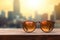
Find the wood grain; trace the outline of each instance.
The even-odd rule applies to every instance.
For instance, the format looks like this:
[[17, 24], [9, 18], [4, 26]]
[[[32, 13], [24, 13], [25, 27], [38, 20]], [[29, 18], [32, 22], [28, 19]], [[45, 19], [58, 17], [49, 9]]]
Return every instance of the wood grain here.
[[0, 38], [2, 40], [60, 40], [60, 34], [59, 36], [57, 35], [1, 35]]

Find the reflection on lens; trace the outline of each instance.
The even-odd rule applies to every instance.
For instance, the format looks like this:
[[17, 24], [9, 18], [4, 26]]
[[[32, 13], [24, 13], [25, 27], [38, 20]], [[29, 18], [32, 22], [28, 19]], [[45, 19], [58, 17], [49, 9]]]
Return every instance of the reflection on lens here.
[[23, 24], [23, 29], [24, 31], [29, 33], [34, 31], [36, 27], [36, 26], [35, 22], [31, 21], [25, 21]]
[[41, 29], [42, 31], [47, 33], [52, 31], [54, 27], [54, 22], [52, 21], [42, 21], [41, 24]]

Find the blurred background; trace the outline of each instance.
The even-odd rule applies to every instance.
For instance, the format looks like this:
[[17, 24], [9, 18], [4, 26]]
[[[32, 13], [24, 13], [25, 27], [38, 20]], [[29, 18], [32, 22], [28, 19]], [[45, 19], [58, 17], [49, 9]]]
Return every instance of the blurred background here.
[[0, 28], [20, 28], [24, 27], [22, 26], [24, 21], [28, 20], [36, 22], [37, 28], [41, 27], [40, 26], [40, 23], [38, 22], [41, 22], [45, 20], [50, 20], [55, 22], [55, 28], [60, 28], [60, 0], [0, 0]]

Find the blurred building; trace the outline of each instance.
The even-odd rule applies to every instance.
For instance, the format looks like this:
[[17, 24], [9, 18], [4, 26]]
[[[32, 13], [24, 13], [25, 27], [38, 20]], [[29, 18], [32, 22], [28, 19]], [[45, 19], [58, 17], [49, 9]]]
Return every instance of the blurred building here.
[[56, 20], [60, 20], [60, 3], [57, 5], [56, 5], [54, 9], [56, 17]]
[[14, 18], [14, 16], [13, 11], [8, 11], [8, 18], [9, 20], [13, 20]]
[[60, 25], [60, 3], [57, 5], [55, 5], [54, 10], [55, 14], [54, 12], [55, 16], [54, 14], [55, 18], [54, 16], [55, 20], [55, 27], [58, 27], [59, 29]]
[[37, 13], [39, 12], [35, 12], [34, 22], [35, 21], [41, 21], [41, 15], [39, 14]]
[[22, 14], [20, 12], [20, 1], [18, 0], [14, 0], [14, 8], [13, 6], [14, 10], [13, 8], [14, 12], [14, 18], [17, 19], [19, 17], [20, 20], [22, 18]]
[[41, 20], [43, 21], [44, 20], [48, 20], [48, 15], [49, 14], [45, 13], [41, 15]]
[[32, 16], [30, 16], [29, 15], [28, 20], [33, 20]]
[[53, 12], [50, 17], [51, 20], [54, 21], [56, 20], [56, 16], [55, 12]]
[[0, 14], [1, 17], [5, 17], [5, 11], [3, 9], [1, 12], [1, 16]]

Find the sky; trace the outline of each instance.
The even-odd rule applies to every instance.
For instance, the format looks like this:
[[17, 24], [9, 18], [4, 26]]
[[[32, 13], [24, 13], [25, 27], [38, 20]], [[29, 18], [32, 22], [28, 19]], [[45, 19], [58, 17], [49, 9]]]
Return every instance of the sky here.
[[[57, 3], [60, 3], [60, 0], [20, 0], [20, 13], [22, 13], [22, 15], [28, 17], [32, 15], [33, 18], [35, 14], [36, 11], [39, 15], [40, 14], [48, 13], [49, 15], [52, 14], [53, 10], [54, 10], [54, 6], [59, 4]], [[3, 10], [6, 12], [6, 17], [7, 15], [8, 10], [9, 11], [13, 11], [13, 1], [15, 0], [0, 0], [0, 11]]]

